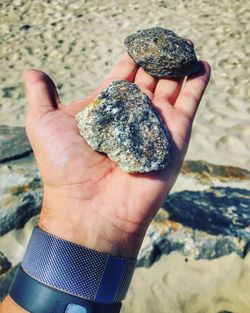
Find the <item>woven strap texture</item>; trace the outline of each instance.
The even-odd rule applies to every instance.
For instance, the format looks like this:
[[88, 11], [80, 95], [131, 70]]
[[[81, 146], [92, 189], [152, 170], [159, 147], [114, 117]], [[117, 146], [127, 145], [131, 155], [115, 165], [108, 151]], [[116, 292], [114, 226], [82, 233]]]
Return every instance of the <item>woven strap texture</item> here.
[[47, 285], [57, 289], [82, 298], [103, 303], [120, 302], [125, 298], [136, 264], [136, 260], [129, 260], [116, 257], [80, 246], [57, 237], [43, 231], [39, 228], [35, 226], [23, 260], [21, 264], [24, 271], [30, 276]]

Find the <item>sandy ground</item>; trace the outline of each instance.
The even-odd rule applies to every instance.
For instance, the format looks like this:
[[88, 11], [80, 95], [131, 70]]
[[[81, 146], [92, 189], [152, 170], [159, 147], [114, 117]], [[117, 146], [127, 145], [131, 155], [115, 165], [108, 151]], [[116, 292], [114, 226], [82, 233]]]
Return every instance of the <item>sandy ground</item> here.
[[231, 1], [227, 0], [192, 0], [188, 1], [172, 0], [165, 1], [151, 0], [129, 1], [125, 0], [95, 1], [58, 0], [50, 1], [28, 0], [1, 0], [0, 5], [0, 80], [1, 84], [0, 95], [0, 124], [24, 125], [26, 102], [22, 87], [21, 72], [26, 67], [38, 67], [50, 74], [57, 83], [62, 100], [66, 104], [74, 100], [83, 98], [101, 82], [113, 63], [123, 52], [123, 39], [129, 34], [139, 29], [158, 25], [171, 29], [183, 36], [190, 38], [194, 41], [199, 57], [210, 62], [213, 70], [212, 80], [199, 112], [194, 128], [193, 137], [188, 157], [194, 159], [204, 159], [217, 163], [223, 163], [244, 166], [250, 166], [249, 146], [250, 128], [249, 121], [250, 113], [249, 102], [250, 90], [249, 86], [250, 66], [250, 31], [250, 5], [248, 0]]
[[190, 261], [186, 263], [183, 257], [177, 253], [173, 253], [168, 256], [163, 256], [160, 261], [154, 264], [149, 270], [145, 269], [138, 269], [134, 276], [132, 286], [129, 292], [123, 308], [122, 313], [225, 313], [250, 313], [249, 289], [250, 285], [250, 255], [247, 256], [245, 260], [240, 259], [237, 255], [233, 254], [229, 256], [219, 258], [209, 262], [204, 260], [196, 261]]
[[[102, 81], [108, 71], [124, 50], [123, 43], [125, 36], [139, 29], [155, 26], [166, 27], [185, 37], [192, 39], [199, 57], [208, 61], [211, 65], [213, 70], [211, 83], [203, 100], [194, 126], [192, 139], [188, 155], [188, 159], [201, 159], [219, 164], [239, 165], [246, 168], [250, 168], [250, 109], [249, 105], [250, 87], [250, 23], [250, 4], [248, 0], [231, 1], [227, 0], [141, 0], [133, 1], [119, 0], [99, 1], [69, 0], [65, 1], [15, 0], [1, 0], [0, 8], [0, 124], [17, 125], [24, 125], [26, 101], [24, 97], [21, 75], [22, 70], [26, 67], [36, 67], [42, 69], [52, 76], [57, 84], [62, 101], [66, 104], [84, 97]], [[186, 264], [181, 256], [173, 254], [163, 258], [150, 269], [142, 269], [137, 271], [123, 312], [180, 313], [216, 313], [223, 310], [235, 313], [250, 313], [250, 299], [246, 291], [250, 289], [250, 257], [243, 261], [234, 255], [211, 261], [196, 261]], [[22, 246], [25, 240], [25, 231], [9, 234]]]

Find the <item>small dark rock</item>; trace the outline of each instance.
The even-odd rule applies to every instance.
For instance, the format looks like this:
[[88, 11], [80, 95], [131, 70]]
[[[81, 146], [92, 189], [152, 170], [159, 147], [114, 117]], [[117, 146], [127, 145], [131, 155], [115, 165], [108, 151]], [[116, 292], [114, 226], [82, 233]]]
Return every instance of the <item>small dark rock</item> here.
[[170, 145], [168, 132], [160, 117], [152, 105], [150, 100], [147, 95], [140, 91], [136, 84], [130, 83], [126, 81], [113, 81], [100, 95], [81, 112], [77, 114], [76, 118], [81, 134], [94, 151], [96, 150], [107, 154], [109, 158], [115, 162], [126, 172], [146, 172], [164, 169], [168, 165]]
[[13, 96], [14, 91], [15, 93], [16, 87], [14, 86], [10, 86], [6, 87], [3, 87], [2, 89], [3, 93], [3, 97], [6, 98], [12, 98]]
[[146, 30], [140, 30], [126, 38], [124, 43], [130, 56], [134, 59], [134, 61], [146, 71], [153, 76], [161, 78], [166, 77], [182, 77], [196, 74], [200, 69], [200, 64], [198, 61], [192, 44], [187, 40], [178, 36], [172, 31], [158, 27], [154, 27]]
[[31, 26], [32, 25], [26, 24], [20, 27], [21, 32], [22, 31], [25, 31], [31, 28]]

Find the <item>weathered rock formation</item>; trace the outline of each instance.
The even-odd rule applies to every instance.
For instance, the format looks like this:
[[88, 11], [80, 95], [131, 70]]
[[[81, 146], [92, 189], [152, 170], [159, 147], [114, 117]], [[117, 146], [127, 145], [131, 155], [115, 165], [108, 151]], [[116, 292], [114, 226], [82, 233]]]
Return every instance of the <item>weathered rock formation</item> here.
[[0, 126], [0, 236], [15, 228], [22, 228], [29, 218], [39, 213], [42, 195], [42, 189], [39, 172], [38, 171], [31, 148], [27, 139], [24, 128], [16, 127]]

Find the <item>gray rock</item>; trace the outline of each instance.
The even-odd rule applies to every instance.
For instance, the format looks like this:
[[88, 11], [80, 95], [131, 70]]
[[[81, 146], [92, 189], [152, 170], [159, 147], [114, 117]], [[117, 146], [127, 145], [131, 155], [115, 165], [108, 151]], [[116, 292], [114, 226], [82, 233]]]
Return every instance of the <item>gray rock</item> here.
[[153, 76], [161, 78], [164, 77], [180, 77], [189, 76], [197, 73], [200, 69], [200, 64], [197, 60], [193, 45], [188, 41], [178, 36], [172, 31], [158, 27], [154, 27], [146, 30], [140, 30], [126, 38], [124, 43], [130, 56], [133, 58], [136, 63]]
[[197, 259], [211, 259], [226, 255], [234, 252], [243, 258], [250, 250], [250, 215], [249, 211], [250, 203], [250, 172], [240, 168], [229, 166], [223, 166], [215, 165], [202, 161], [186, 161], [183, 166], [178, 180], [175, 187], [178, 189], [178, 181], [182, 186], [187, 186], [192, 190], [184, 190], [175, 192], [168, 196], [149, 228], [139, 255], [139, 259], [138, 266], [150, 266], [164, 254], [168, 254], [176, 250], [188, 258]]
[[25, 130], [23, 127], [11, 127], [4, 125], [0, 125], [0, 163], [1, 163], [12, 160], [18, 158], [26, 156], [32, 153], [32, 149], [30, 145], [26, 135]]
[[250, 181], [250, 171], [238, 167], [232, 166], [223, 166], [210, 163], [200, 160], [201, 161], [186, 160], [183, 165], [181, 169], [181, 175], [198, 180], [200, 183], [209, 185], [215, 183], [219, 181], [223, 183], [241, 182], [246, 181]]
[[39, 173], [37, 168], [31, 148], [25, 133], [25, 129], [21, 127], [0, 126], [0, 236], [15, 228], [21, 228], [30, 218], [38, 213], [40, 209], [42, 196], [42, 186]]
[[11, 269], [3, 275], [0, 276], [0, 301], [2, 301], [8, 293], [9, 288], [17, 270], [18, 266], [18, 265]]
[[11, 264], [7, 258], [6, 258], [2, 252], [0, 252], [0, 275], [1, 275], [7, 271], [11, 268]]
[[0, 165], [0, 236], [15, 228], [20, 228], [33, 216], [39, 213], [42, 199], [42, 185], [33, 154], [28, 157], [22, 158], [5, 163]]
[[188, 227], [209, 233], [209, 234], [218, 235], [232, 236], [250, 241], [250, 214], [249, 210], [250, 206], [250, 191], [248, 190], [225, 187], [214, 187], [204, 191], [184, 191], [170, 195], [167, 200], [163, 204], [163, 208], [165, 208], [169, 214], [169, 219], [170, 219]]
[[150, 100], [145, 94], [141, 92], [137, 85], [126, 81], [114, 81], [91, 103], [81, 112], [76, 115], [77, 120], [80, 133], [91, 147], [93, 149], [107, 154], [109, 158], [115, 162], [126, 172], [146, 172], [164, 169], [168, 165], [170, 144], [167, 130], [159, 115], [153, 107]]
[[[195, 259], [212, 259], [235, 252], [240, 256], [244, 257], [250, 249], [250, 234], [249, 221], [250, 215], [247, 211], [246, 206], [250, 207], [250, 191], [242, 190], [220, 189], [214, 188], [204, 192], [196, 192], [186, 191], [179, 193], [175, 193], [169, 196], [169, 200], [164, 204], [165, 208], [160, 210], [157, 214], [147, 233], [147, 242], [141, 250], [139, 257], [138, 266], [150, 266], [164, 254], [168, 254], [175, 250], [186, 256]], [[221, 203], [219, 193], [226, 197], [232, 193], [229, 200], [224, 204]], [[232, 201], [236, 204], [235, 211], [230, 218], [231, 205]], [[200, 197], [200, 206], [196, 201]], [[218, 192], [218, 196], [214, 195]]]

